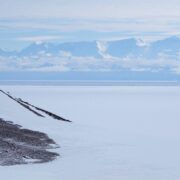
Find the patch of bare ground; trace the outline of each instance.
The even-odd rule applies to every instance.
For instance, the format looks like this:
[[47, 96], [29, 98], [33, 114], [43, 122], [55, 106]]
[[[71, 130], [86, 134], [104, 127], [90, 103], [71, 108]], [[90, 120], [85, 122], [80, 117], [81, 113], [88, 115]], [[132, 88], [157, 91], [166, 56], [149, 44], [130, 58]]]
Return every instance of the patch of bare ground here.
[[7, 166], [34, 163], [40, 163], [49, 162], [57, 158], [60, 155], [57, 153], [49, 151], [53, 149], [58, 146], [56, 145], [57, 144], [44, 133], [27, 129], [23, 129], [20, 125], [14, 124], [10, 121], [6, 121], [0, 118], [0, 165], [3, 166]]

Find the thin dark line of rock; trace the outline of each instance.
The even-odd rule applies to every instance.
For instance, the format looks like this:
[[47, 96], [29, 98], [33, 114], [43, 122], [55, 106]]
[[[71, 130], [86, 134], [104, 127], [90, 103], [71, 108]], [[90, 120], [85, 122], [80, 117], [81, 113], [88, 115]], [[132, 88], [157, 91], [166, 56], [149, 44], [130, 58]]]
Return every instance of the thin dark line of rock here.
[[13, 100], [22, 106], [30, 111], [38, 116], [43, 117], [45, 117], [43, 115], [32, 109], [28, 106], [20, 102], [15, 98], [9, 94], [5, 92], [2, 90], [0, 90], [0, 92], [1, 92], [7, 96], [11, 99]]
[[68, 120], [57, 115], [53, 113], [38, 107], [31, 104], [30, 103], [23, 100], [19, 98], [18, 100], [22, 103], [23, 103], [36, 109], [37, 110], [38, 110], [45, 113], [46, 114], [54, 118], [55, 119], [68, 122], [73, 122], [69, 120]]
[[20, 98], [16, 98], [11, 95], [10, 94], [5, 92], [2, 90], [0, 90], [0, 92], [1, 92], [10, 98], [18, 103], [25, 108], [32, 112], [38, 116], [42, 117], [46, 117], [44, 116], [38, 112], [32, 109], [33, 108], [34, 108], [39, 111], [40, 111], [53, 118], [57, 120], [68, 122], [73, 122], [71, 121], [59, 116], [60, 115], [56, 115], [55, 113], [50, 112], [46, 110], [33, 105], [28, 102], [25, 101]]

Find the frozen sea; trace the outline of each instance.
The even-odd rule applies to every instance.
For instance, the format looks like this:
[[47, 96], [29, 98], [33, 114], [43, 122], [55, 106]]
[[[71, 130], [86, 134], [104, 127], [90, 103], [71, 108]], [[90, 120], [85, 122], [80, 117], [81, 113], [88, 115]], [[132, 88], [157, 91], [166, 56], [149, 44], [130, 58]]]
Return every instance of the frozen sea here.
[[0, 167], [0, 179], [7, 180], [13, 179], [20, 180], [80, 180], [179, 180], [180, 178], [180, 86], [174, 86], [112, 86], [43, 86], [1, 85], [0, 89], [11, 92], [14, 96], [19, 97], [41, 107], [56, 113], [64, 117], [73, 121], [71, 124], [48, 119], [38, 118], [29, 112], [25, 116], [25, 109], [9, 102], [2, 96], [0, 96], [0, 116], [20, 124], [24, 127], [45, 132], [57, 142], [62, 147], [55, 150], [59, 152], [61, 156], [54, 161], [46, 164], [26, 165], [7, 167]]

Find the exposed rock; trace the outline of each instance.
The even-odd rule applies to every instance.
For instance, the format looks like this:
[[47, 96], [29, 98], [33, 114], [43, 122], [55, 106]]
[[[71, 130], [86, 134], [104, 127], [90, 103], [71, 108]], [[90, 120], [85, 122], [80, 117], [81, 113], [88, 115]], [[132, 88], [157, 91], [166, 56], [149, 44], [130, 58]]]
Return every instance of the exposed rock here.
[[19, 164], [38, 163], [42, 163], [51, 161], [55, 159], [59, 154], [49, 151], [48, 150], [56, 148], [55, 147], [56, 143], [51, 139], [44, 133], [27, 129], [24, 129], [20, 126], [9, 121], [6, 121], [0, 118], [0, 165], [5, 166], [15, 165]]

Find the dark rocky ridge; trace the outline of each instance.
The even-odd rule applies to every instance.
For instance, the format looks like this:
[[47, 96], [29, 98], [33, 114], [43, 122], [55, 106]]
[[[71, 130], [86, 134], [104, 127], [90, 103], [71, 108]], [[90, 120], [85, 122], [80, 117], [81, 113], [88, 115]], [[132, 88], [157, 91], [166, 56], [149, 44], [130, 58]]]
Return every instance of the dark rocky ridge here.
[[56, 147], [58, 147], [55, 142], [51, 139], [44, 133], [27, 129], [24, 129], [20, 126], [9, 121], [6, 121], [0, 118], [0, 165], [3, 166], [18, 165], [22, 164], [35, 163], [43, 163], [51, 161], [55, 159], [59, 154], [47, 150], [54, 149], [56, 144]]

